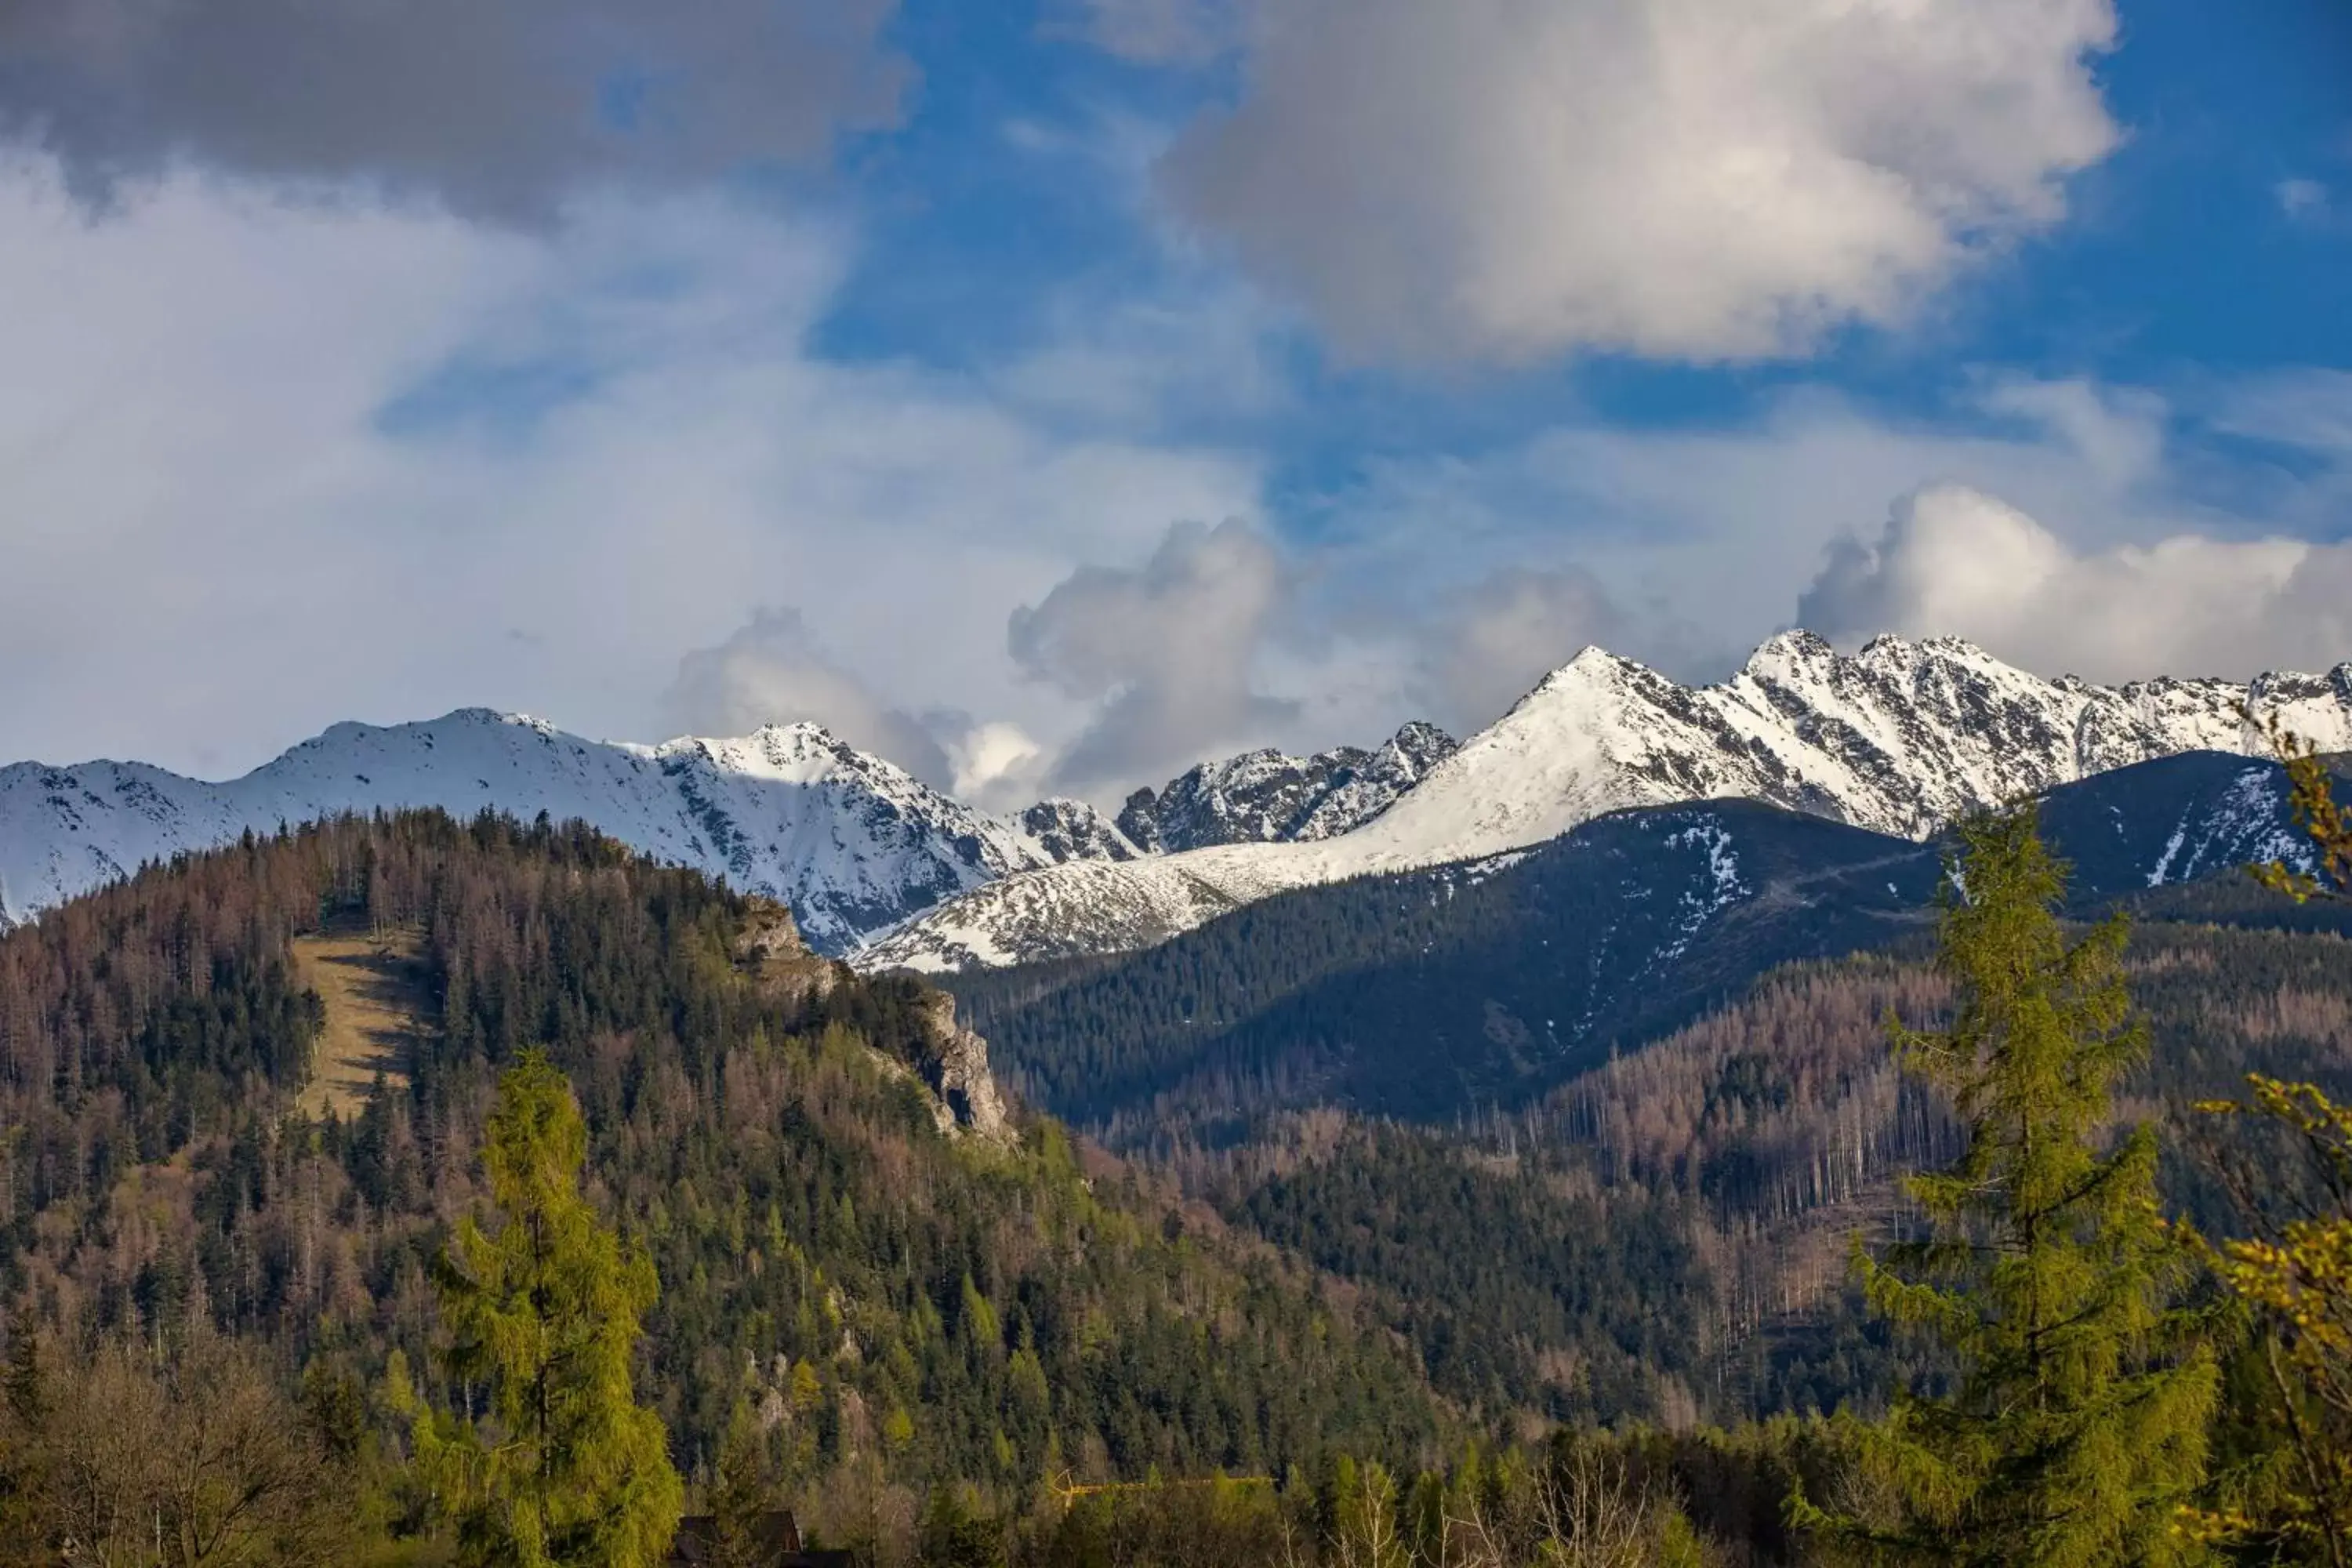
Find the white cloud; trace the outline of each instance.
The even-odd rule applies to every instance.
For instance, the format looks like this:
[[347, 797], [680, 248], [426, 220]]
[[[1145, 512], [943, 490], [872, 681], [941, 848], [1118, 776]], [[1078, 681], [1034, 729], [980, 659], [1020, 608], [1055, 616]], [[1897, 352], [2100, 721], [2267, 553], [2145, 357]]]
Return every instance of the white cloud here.
[[1213, 529], [1195, 521], [1175, 524], [1139, 569], [1082, 566], [1035, 605], [1014, 611], [1009, 628], [1009, 647], [1025, 670], [1072, 697], [1098, 704], [1092, 722], [1056, 761], [1055, 778], [1062, 790], [1082, 794], [1172, 773], [1219, 751], [1263, 739], [1291, 710], [1257, 691], [1259, 647], [1286, 596], [1285, 570], [1268, 542], [1247, 523], [1230, 520]]
[[1064, 0], [1055, 7], [1067, 17], [1060, 24], [1086, 36], [1106, 51], [1139, 63], [1163, 65], [1198, 65], [1216, 58], [1232, 46], [1239, 26], [1242, 0]]
[[1043, 595], [1084, 559], [1150, 549], [1173, 516], [1250, 514], [1259, 474], [1250, 457], [1079, 429], [1008, 404], [979, 381], [901, 364], [828, 363], [804, 347], [850, 251], [840, 229], [708, 199], [579, 206], [544, 237], [503, 236], [422, 212], [289, 206], [221, 181], [177, 176], [120, 214], [93, 223], [65, 196], [47, 164], [0, 166], [0, 328], [11, 365], [0, 389], [0, 753], [68, 761], [105, 752], [212, 773], [237, 770], [338, 719], [403, 720], [472, 702], [528, 710], [594, 734], [651, 735], [682, 651], [713, 647], [764, 604], [797, 604], [832, 661], [874, 689], [1058, 737], [1088, 710], [1021, 677], [1003, 647], [1006, 610]]
[[1940, 480], [1969, 483], [2064, 522], [2071, 539], [2092, 545], [2228, 524], [2179, 500], [2163, 456], [2167, 409], [2146, 397], [2068, 384], [2014, 384], [1994, 379], [1947, 417], [1898, 421], [1818, 388], [1792, 391], [1747, 420], [1710, 428], [1628, 429], [1590, 421], [1565, 423], [1476, 458], [1394, 458], [1378, 466], [1342, 507], [1345, 568], [1360, 599], [1375, 595], [1381, 584], [1407, 583], [1416, 603], [1466, 592], [1488, 574], [1575, 569], [1592, 574], [1619, 610], [1615, 649], [1692, 679], [1718, 675], [1787, 619], [1833, 542], [1882, 522], [1892, 499]]
[[970, 727], [949, 743], [952, 769], [952, 793], [961, 799], [995, 809], [1010, 809], [1035, 802], [1045, 791], [1051, 759], [1045, 747], [1016, 725], [998, 721]]
[[[2342, 539], [2352, 492], [2352, 375], [2307, 369], [2198, 386], [2169, 399], [2142, 389], [1979, 374], [1963, 380], [1949, 408], [1899, 418], [1820, 389], [1795, 389], [1748, 418], [1710, 428], [1633, 429], [1573, 420], [1480, 455], [1388, 458], [1333, 506], [1318, 563], [1319, 593], [1349, 603], [1352, 633], [1404, 651], [1379, 716], [1443, 709], [1449, 607], [1475, 600], [1480, 580], [1552, 572], [1588, 573], [1616, 614], [1606, 644], [1685, 679], [1718, 679], [1770, 632], [1836, 605], [1842, 637], [1889, 630], [1972, 635], [2036, 668], [2133, 678], [2195, 669], [2332, 665], [2352, 655], [2352, 637], [2326, 591], [2337, 547], [2299, 542]], [[1873, 592], [1805, 601], [1830, 554], [1884, 533], [1895, 500], [1945, 486], [1998, 498], [2032, 520], [2058, 559], [2104, 564], [2044, 574], [2054, 586], [2011, 623], [1998, 617], [1999, 589], [1931, 596], [1889, 567]], [[2035, 558], [2028, 548], [1979, 559], [1953, 544], [1951, 579], [1961, 584], [1987, 558], [2014, 576]], [[2107, 586], [2126, 601], [2110, 612], [2094, 601]], [[1492, 717], [1463, 703], [1460, 723]], [[2288, 574], [2269, 598], [2267, 571]], [[2210, 574], [2212, 600], [2193, 593]], [[2168, 606], [2143, 618], [2132, 605]]]
[[2329, 206], [2329, 193], [2326, 185], [2315, 180], [2297, 177], [2281, 180], [2273, 187], [2273, 195], [2283, 213], [2290, 219], [2309, 219], [2325, 216]]
[[2326, 668], [2352, 657], [2352, 547], [2283, 538], [2225, 541], [2189, 534], [2093, 552], [2078, 552], [2025, 512], [1967, 486], [1928, 488], [1898, 501], [1876, 542], [1842, 544], [1799, 604], [1799, 622], [1835, 640], [1856, 641], [1879, 632], [1963, 636], [2030, 668], [2115, 681], [2161, 674], [2246, 676], [2269, 668]]
[[2110, 0], [1258, 0], [1248, 11], [1243, 95], [1230, 113], [1196, 125], [1167, 160], [1167, 188], [1193, 220], [1229, 237], [1247, 264], [1314, 310], [1340, 347], [1354, 355], [1515, 361], [1575, 349], [1715, 362], [1795, 354], [1845, 322], [1898, 323], [1959, 268], [2063, 216], [2064, 177], [2103, 158], [2118, 142], [2089, 67], [2116, 36]]
[[886, 757], [934, 787], [951, 788], [957, 778], [946, 747], [921, 721], [882, 699], [859, 679], [825, 657], [812, 639], [797, 609], [763, 606], [722, 643], [686, 654], [665, 701], [669, 725], [687, 732], [709, 736], [737, 736], [767, 724], [814, 721], [854, 747]]

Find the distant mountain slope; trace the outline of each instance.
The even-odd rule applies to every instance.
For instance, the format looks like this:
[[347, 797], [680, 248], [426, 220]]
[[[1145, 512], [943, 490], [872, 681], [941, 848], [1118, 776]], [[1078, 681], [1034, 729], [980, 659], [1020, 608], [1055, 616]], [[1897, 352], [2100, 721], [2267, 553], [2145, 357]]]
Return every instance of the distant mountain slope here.
[[[1845, 1289], [1855, 1230], [1882, 1234], [1904, 1172], [1947, 1165], [1959, 1153], [1961, 1131], [1940, 1094], [1904, 1068], [1886, 1040], [1889, 1014], [1927, 1026], [1950, 1003], [1951, 986], [1927, 963], [1924, 942], [1916, 954], [1881, 953], [1769, 970], [1721, 1007], [1521, 1105], [1423, 1127], [1320, 1110], [1260, 1121], [1244, 1142], [1152, 1139], [1187, 1182], [1229, 1217], [1360, 1286], [1448, 1394], [1491, 1407], [1534, 1406], [1570, 1423], [1693, 1408], [1717, 1421], [1869, 1402], [1934, 1366], [1917, 1342], [1887, 1336]], [[2124, 971], [2149, 1027], [2151, 1053], [2125, 1092], [2130, 1116], [2153, 1118], [2176, 1155], [2187, 1140], [2179, 1116], [2199, 1100], [2241, 1094], [2247, 1071], [2315, 1081], [2340, 1096], [2352, 1066], [2352, 951], [2339, 936], [2147, 921], [2134, 930]], [[2194, 1159], [2167, 1158], [2161, 1173], [2168, 1202], [2210, 1236], [2233, 1235], [2244, 1222]]]
[[[1622, 811], [1589, 822], [1535, 851], [1290, 892], [1240, 910], [1155, 948], [1122, 957], [955, 976], [950, 984], [1017, 1084], [1057, 1113], [1084, 1120], [1215, 1118], [1234, 1109], [1331, 1101], [1387, 1114], [1441, 1119], [1478, 1105], [1519, 1100], [1690, 1018], [1776, 964], [1878, 947], [1927, 928], [1944, 848], [1759, 803], [1734, 801]], [[2284, 773], [2275, 764], [2204, 752], [2138, 764], [2053, 790], [2044, 806], [2045, 832], [2074, 865], [2074, 893], [2087, 907], [2261, 858], [2307, 855], [2288, 817]]]
[[1345, 746], [1301, 759], [1268, 748], [1194, 767], [1158, 792], [1141, 789], [1128, 798], [1116, 822], [1129, 839], [1149, 851], [1171, 853], [1231, 843], [1320, 840], [1353, 830], [1391, 805], [1458, 747], [1458, 742], [1433, 725], [1416, 721], [1404, 726], [1376, 752]]
[[1687, 689], [1637, 664], [1592, 648], [1549, 677], [1502, 719], [1439, 763], [1421, 783], [1357, 830], [1317, 842], [1229, 845], [1122, 865], [1075, 864], [1009, 878], [928, 911], [856, 956], [862, 965], [944, 971], [1143, 947], [1281, 889], [1486, 856], [1538, 843], [1612, 810], [1706, 799], [1755, 799], [1883, 834], [1920, 838], [1958, 813], [2141, 761], [2196, 750], [2252, 752], [2262, 743], [2237, 715], [2245, 702], [2330, 750], [2352, 745], [2352, 663], [2324, 676], [2269, 674], [2249, 683], [2163, 679], [2116, 688], [2031, 676], [1956, 639], [1876, 639], [1851, 657], [1802, 631], [1769, 640], [1728, 682]]
[[592, 742], [527, 719], [469, 709], [433, 721], [387, 728], [341, 723], [241, 778], [214, 784], [140, 764], [102, 762], [61, 768], [25, 763], [0, 770], [0, 926], [159, 860], [344, 812], [434, 806], [464, 817], [488, 807], [527, 819], [583, 819], [638, 851], [725, 878], [736, 888], [786, 901], [817, 947], [837, 953], [866, 932], [1012, 871], [1050, 865], [1067, 853], [1104, 852], [1119, 836], [1089, 806], [1064, 801], [1034, 809], [1034, 827], [982, 814], [929, 788], [889, 763], [852, 749], [812, 723], [767, 728], [740, 740], [682, 739], [656, 746]]
[[[464, 816], [487, 807], [527, 818], [583, 819], [640, 852], [690, 867], [790, 905], [813, 943], [835, 954], [932, 905], [1007, 875], [1076, 860], [1134, 861], [1147, 853], [1093, 805], [1066, 798], [1043, 801], [1011, 817], [978, 811], [930, 788], [886, 760], [851, 748], [814, 723], [770, 726], [740, 739], [683, 738], [657, 745], [589, 741], [528, 718], [476, 709], [397, 727], [339, 724], [242, 778], [209, 784], [136, 763], [95, 762], [64, 768], [28, 763], [0, 768], [0, 929], [155, 861], [342, 813], [434, 806]], [[1410, 788], [1454, 742], [1431, 726], [1414, 724], [1374, 752], [1347, 747], [1306, 760], [1261, 752], [1193, 769], [1170, 787], [1150, 833], [1186, 844], [1338, 833], [1376, 815]]]

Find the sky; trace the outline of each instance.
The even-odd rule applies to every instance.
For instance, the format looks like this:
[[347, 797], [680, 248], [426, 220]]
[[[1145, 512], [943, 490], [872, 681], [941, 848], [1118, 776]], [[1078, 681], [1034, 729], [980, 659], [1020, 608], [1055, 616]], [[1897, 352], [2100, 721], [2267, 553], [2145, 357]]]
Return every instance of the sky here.
[[1065, 794], [1102, 800], [1245, 746], [1370, 744], [1412, 717], [1471, 732], [1590, 642], [1692, 680], [1721, 679], [1773, 631], [1963, 636], [2030, 669], [2108, 680], [2331, 667], [2352, 657], [2352, 6], [2327, 0], [707, 0], [651, 7], [635, 0], [14, 0], [0, 28], [0, 759], [131, 757], [213, 778], [236, 774], [338, 720], [393, 722], [488, 705], [599, 737], [652, 740], [809, 719], [984, 805]]

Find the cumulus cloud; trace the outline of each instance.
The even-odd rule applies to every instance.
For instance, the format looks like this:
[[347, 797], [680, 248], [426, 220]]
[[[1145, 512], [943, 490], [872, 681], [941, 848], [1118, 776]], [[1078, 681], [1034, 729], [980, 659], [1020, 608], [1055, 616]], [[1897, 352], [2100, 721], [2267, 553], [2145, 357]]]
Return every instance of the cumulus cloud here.
[[1098, 704], [1091, 722], [1056, 761], [1057, 786], [1076, 794], [1176, 771], [1216, 752], [1252, 740], [1290, 714], [1290, 706], [1258, 693], [1254, 680], [1259, 647], [1285, 595], [1285, 569], [1267, 539], [1245, 522], [1231, 519], [1213, 529], [1195, 521], [1174, 524], [1139, 569], [1081, 566], [1034, 605], [1018, 608], [1010, 619], [1007, 646], [1024, 671], [1071, 697]]
[[2116, 681], [2158, 674], [2245, 676], [2272, 668], [2326, 668], [2352, 657], [2352, 547], [2284, 538], [2227, 540], [2188, 534], [2092, 552], [2077, 551], [2034, 518], [1991, 496], [1958, 484], [1922, 489], [1895, 505], [1878, 540], [1841, 542], [1798, 605], [1799, 622], [1835, 640], [1853, 642], [1880, 632], [1962, 636], [2029, 668]]
[[803, 605], [830, 661], [917, 712], [949, 706], [1051, 739], [1074, 731], [1088, 710], [1020, 675], [1003, 646], [1008, 607], [1036, 601], [1085, 559], [1150, 552], [1173, 516], [1247, 514], [1260, 490], [1256, 464], [1225, 450], [1079, 429], [1008, 404], [969, 376], [825, 360], [805, 343], [845, 267], [838, 229], [709, 196], [572, 207], [552, 231], [494, 231], [425, 209], [293, 205], [220, 179], [174, 175], [110, 221], [90, 224], [43, 163], [0, 159], [0, 326], [11, 369], [0, 387], [0, 756], [68, 762], [114, 753], [217, 776], [340, 720], [401, 721], [474, 703], [526, 710], [586, 733], [646, 739], [660, 731], [681, 649], [717, 647], [765, 603]]
[[796, 607], [762, 607], [724, 642], [686, 654], [664, 704], [671, 724], [685, 731], [708, 736], [736, 736], [767, 724], [814, 721], [850, 745], [885, 757], [934, 787], [952, 788], [959, 773], [941, 741], [923, 722], [886, 700], [818, 649]]
[[466, 215], [543, 220], [580, 184], [694, 180], [721, 174], [747, 162], [803, 159], [823, 153], [836, 132], [894, 123], [909, 72], [878, 43], [894, 0], [698, 0], [692, 5], [648, 5], [633, 0], [18, 0], [0, 8], [0, 133], [55, 154], [79, 196], [99, 203], [184, 161], [255, 177], [321, 184], [357, 183], [441, 199]]
[[1245, 262], [1312, 309], [1341, 348], [1358, 356], [1518, 361], [1559, 351], [1600, 350], [1708, 362], [1798, 354], [1846, 322], [1896, 323], [1962, 266], [2063, 216], [2066, 176], [2104, 158], [2118, 142], [2090, 68], [2116, 35], [2108, 0], [1260, 0], [1248, 11], [1243, 92], [1232, 110], [1192, 127], [1164, 163], [1165, 184], [1184, 214], [1229, 238]]
[[1051, 758], [1045, 747], [1016, 724], [1001, 721], [974, 724], [965, 721], [947, 743], [953, 772], [953, 794], [959, 798], [991, 809], [1007, 810], [1035, 802], [1047, 790]]

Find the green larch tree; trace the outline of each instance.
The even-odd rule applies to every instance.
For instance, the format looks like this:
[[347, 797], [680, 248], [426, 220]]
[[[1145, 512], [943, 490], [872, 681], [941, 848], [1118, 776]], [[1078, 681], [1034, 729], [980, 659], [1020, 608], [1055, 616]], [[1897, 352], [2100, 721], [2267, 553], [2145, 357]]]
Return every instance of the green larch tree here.
[[479, 1422], [445, 1412], [419, 1424], [416, 1454], [457, 1518], [462, 1563], [487, 1568], [652, 1568], [667, 1554], [681, 1510], [682, 1484], [667, 1455], [666, 1431], [656, 1413], [634, 1402], [630, 1362], [643, 1317], [659, 1290], [650, 1261], [625, 1250], [578, 1190], [587, 1132], [564, 1076], [535, 1049], [503, 1074], [482, 1157], [502, 1226], [492, 1235], [467, 1217], [436, 1273], [449, 1373], [467, 1386], [488, 1389], [488, 1411]]
[[2202, 1551], [2181, 1528], [2182, 1508], [2202, 1479], [2218, 1376], [2202, 1311], [2191, 1304], [2196, 1256], [2158, 1209], [2157, 1136], [2145, 1124], [2109, 1137], [2114, 1085], [2147, 1048], [2120, 969], [2126, 928], [2117, 918], [2073, 938], [2059, 920], [2065, 870], [2042, 845], [2030, 807], [1966, 822], [1941, 922], [1938, 965], [1958, 988], [1957, 1012], [1945, 1030], [1892, 1029], [1904, 1060], [1946, 1090], [1967, 1131], [1967, 1151], [1950, 1169], [1909, 1177], [1906, 1188], [1928, 1222], [1923, 1236], [1857, 1258], [1868, 1300], [1881, 1314], [1938, 1340], [1956, 1363], [1957, 1390], [1948, 1398], [1899, 1396], [1888, 1419], [1861, 1432], [1862, 1491], [1876, 1507], [1834, 1517], [1798, 1499], [1797, 1517], [1882, 1559], [2021, 1568], [2086, 1568], [2194, 1562]]

